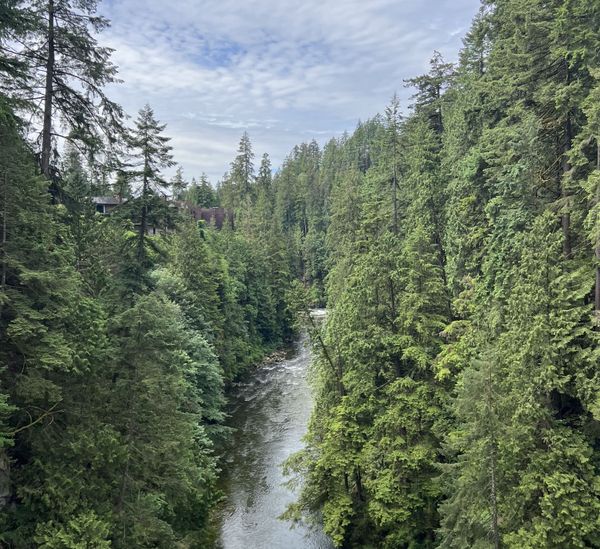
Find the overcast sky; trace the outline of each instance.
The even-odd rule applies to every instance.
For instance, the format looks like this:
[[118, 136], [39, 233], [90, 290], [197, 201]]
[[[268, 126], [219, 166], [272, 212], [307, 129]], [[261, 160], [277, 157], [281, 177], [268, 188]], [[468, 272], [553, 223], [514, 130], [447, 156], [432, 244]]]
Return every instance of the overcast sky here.
[[113, 58], [125, 83], [112, 87], [109, 95], [133, 115], [148, 101], [159, 119], [167, 125], [166, 133], [173, 138], [174, 156], [188, 178], [206, 172], [213, 183], [220, 179], [235, 155], [239, 137], [247, 129], [258, 161], [264, 151], [270, 154], [276, 169], [295, 144], [315, 138], [321, 143], [355, 127], [358, 120], [371, 117], [382, 110], [396, 90], [407, 105], [409, 92], [403, 89], [403, 79], [425, 73], [433, 50], [438, 50], [449, 60], [456, 60], [461, 41], [480, 5], [476, 0], [104, 0], [100, 9], [112, 22], [112, 27], [101, 35], [101, 42], [115, 49]]

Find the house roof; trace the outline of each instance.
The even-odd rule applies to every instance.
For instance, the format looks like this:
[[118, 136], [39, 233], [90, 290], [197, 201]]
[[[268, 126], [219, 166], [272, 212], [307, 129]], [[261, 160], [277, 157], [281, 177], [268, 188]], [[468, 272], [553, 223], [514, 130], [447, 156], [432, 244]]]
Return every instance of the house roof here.
[[117, 197], [106, 196], [102, 196], [100, 197], [92, 197], [91, 199], [94, 204], [115, 205], [119, 205], [122, 201]]

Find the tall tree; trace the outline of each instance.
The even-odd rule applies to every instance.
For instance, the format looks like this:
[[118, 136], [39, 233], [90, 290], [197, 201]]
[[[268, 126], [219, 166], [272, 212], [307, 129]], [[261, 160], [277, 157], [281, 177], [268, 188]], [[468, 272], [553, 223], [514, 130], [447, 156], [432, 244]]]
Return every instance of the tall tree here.
[[0, 5], [0, 84], [3, 94], [12, 95], [21, 87], [25, 86], [27, 75], [27, 65], [24, 59], [20, 59], [15, 56], [10, 43], [22, 39], [32, 24], [31, 12], [25, 6], [25, 2], [21, 0], [1, 0]]
[[230, 171], [224, 178], [220, 192], [222, 205], [227, 208], [237, 210], [250, 204], [255, 200], [255, 190], [254, 185], [255, 181], [254, 164], [253, 165], [254, 156], [250, 139], [247, 132], [243, 132], [238, 148], [238, 153], [235, 159], [231, 164]]
[[428, 74], [406, 80], [406, 85], [411, 87], [416, 88], [416, 93], [413, 97], [415, 100], [415, 107], [417, 111], [422, 109], [430, 121], [432, 127], [438, 134], [442, 134], [444, 126], [442, 107], [442, 97], [449, 84], [454, 72], [453, 64], [444, 62], [442, 55], [436, 50], [430, 62], [430, 71]]
[[257, 188], [259, 193], [262, 191], [268, 195], [271, 193], [272, 179], [272, 166], [271, 161], [268, 154], [264, 153], [261, 159], [261, 162], [256, 180]]
[[398, 234], [399, 226], [398, 195], [399, 177], [400, 179], [399, 166], [400, 142], [400, 130], [402, 117], [400, 111], [400, 105], [398, 97], [395, 93], [385, 112], [386, 118], [387, 148], [389, 156], [390, 172], [390, 180], [392, 207], [392, 226], [394, 234]]
[[140, 195], [135, 205], [139, 210], [139, 221], [137, 247], [138, 260], [142, 263], [147, 262], [146, 245], [150, 225], [156, 227], [164, 217], [165, 207], [161, 194], [169, 186], [162, 174], [163, 169], [174, 165], [171, 152], [172, 148], [169, 144], [170, 138], [162, 135], [167, 126], [158, 122], [151, 107], [147, 105], [139, 111], [131, 139], [136, 169], [133, 174], [141, 184]]
[[253, 191], [254, 175], [254, 163], [253, 165], [254, 154], [248, 133], [244, 132], [240, 140], [238, 148], [238, 153], [234, 161], [231, 166], [231, 176], [237, 189], [241, 199], [252, 195]]
[[183, 169], [179, 166], [176, 172], [169, 183], [171, 190], [173, 199], [177, 200], [181, 200], [188, 186], [187, 180], [186, 182], [183, 175]]
[[[116, 68], [110, 61], [111, 50], [98, 44], [95, 34], [108, 27], [108, 21], [97, 13], [97, 0], [28, 0], [21, 3], [29, 20], [26, 34], [19, 35], [18, 30], [10, 33], [11, 44], [4, 47], [8, 60], [14, 64], [21, 63], [27, 68], [27, 84], [17, 91], [19, 98], [24, 100], [32, 111], [40, 120], [40, 169], [49, 178], [53, 173], [53, 143], [56, 138], [64, 138], [99, 153], [103, 141], [113, 141], [121, 130], [122, 109], [107, 97], [103, 89], [105, 85], [116, 81]], [[59, 123], [67, 128], [67, 134], [60, 133]]]

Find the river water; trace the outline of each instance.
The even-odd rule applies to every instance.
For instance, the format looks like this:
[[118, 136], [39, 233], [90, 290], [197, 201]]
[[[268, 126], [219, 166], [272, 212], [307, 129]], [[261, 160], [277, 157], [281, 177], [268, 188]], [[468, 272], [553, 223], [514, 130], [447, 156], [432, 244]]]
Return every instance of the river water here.
[[303, 446], [302, 438], [306, 431], [312, 405], [311, 393], [307, 378], [310, 355], [309, 343], [306, 336], [301, 336], [291, 357], [279, 363], [261, 366], [250, 379], [237, 385], [234, 399], [231, 405], [228, 425], [236, 429], [230, 448], [225, 454], [222, 486], [226, 499], [221, 518], [220, 549], [331, 549], [331, 541], [321, 532], [300, 526], [290, 530], [290, 524], [277, 518], [296, 497], [291, 490], [283, 485], [285, 481], [281, 466], [283, 461]]

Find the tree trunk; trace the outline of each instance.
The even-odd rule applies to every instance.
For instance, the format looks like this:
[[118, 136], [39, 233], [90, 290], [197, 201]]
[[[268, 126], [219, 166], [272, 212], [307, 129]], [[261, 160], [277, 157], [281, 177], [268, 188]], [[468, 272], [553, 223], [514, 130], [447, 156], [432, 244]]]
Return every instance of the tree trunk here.
[[[572, 124], [570, 112], [567, 112], [564, 128], [564, 136], [561, 165], [560, 182], [561, 198], [566, 201], [563, 205], [563, 213], [561, 218], [561, 222], [563, 235], [563, 254], [566, 259], [572, 258], [572, 250], [570, 228], [571, 223], [569, 210], [570, 206], [566, 200], [569, 195], [566, 186], [567, 173], [572, 169], [568, 156], [572, 146]], [[571, 82], [570, 68], [566, 67], [566, 78], [567, 84]]]
[[391, 277], [388, 277], [388, 281], [390, 296], [390, 306], [391, 310], [390, 311], [391, 317], [390, 322], [390, 326], [392, 333], [397, 333], [396, 324], [398, 314], [396, 307], [396, 293], [394, 283]]
[[[596, 242], [596, 289], [594, 302], [596, 310], [596, 314], [600, 316], [600, 237], [597, 237]], [[596, 168], [600, 173], [600, 135], [596, 139], [597, 152], [596, 155]], [[597, 185], [596, 192], [596, 205], [600, 204], [600, 184]], [[600, 220], [596, 219], [596, 224], [600, 223]]]
[[53, 92], [53, 85], [55, 58], [54, 14], [54, 0], [48, 0], [48, 55], [46, 65], [46, 73], [45, 92], [43, 121], [42, 140], [41, 163], [41, 171], [46, 177], [50, 178], [50, 162], [52, 142], [52, 114]]
[[494, 549], [500, 549], [500, 540], [498, 511], [497, 472], [497, 450], [498, 446], [496, 432], [496, 427], [494, 419], [494, 404], [493, 392], [494, 382], [491, 369], [491, 365], [488, 362], [486, 399], [487, 403], [487, 412], [489, 416], [489, 432], [490, 436], [489, 449], [490, 456], [489, 463], [490, 485], [490, 491], [489, 495], [491, 510], [491, 516], [490, 533]]
[[5, 450], [3, 448], [0, 452], [0, 509], [1, 509], [7, 506], [11, 498], [10, 481], [10, 462]]
[[147, 229], [147, 202], [149, 191], [149, 185], [147, 173], [148, 173], [148, 159], [145, 155], [144, 164], [144, 171], [142, 193], [142, 206], [140, 224], [140, 229], [138, 247], [138, 258], [141, 262], [145, 256], [145, 241]]
[[310, 325], [310, 339], [318, 341], [325, 359], [330, 366], [338, 387], [339, 396], [341, 397], [345, 396], [345, 387], [343, 381], [343, 367], [340, 363], [340, 359], [337, 360], [337, 368], [323, 339], [319, 328], [316, 324], [315, 321], [307, 309], [305, 313]]
[[361, 501], [365, 501], [364, 492], [362, 482], [362, 477], [361, 473], [360, 466], [357, 466], [354, 470], [354, 475], [357, 492], [357, 496], [360, 502]]
[[495, 447], [492, 449], [490, 473], [491, 473], [491, 485], [490, 496], [492, 508], [492, 536], [494, 548], [499, 549], [500, 547], [500, 540], [498, 524], [497, 492], [496, 469], [496, 452]]
[[8, 195], [8, 177], [6, 173], [4, 176], [3, 200], [2, 223], [2, 271], [0, 285], [3, 293], [6, 287], [7, 271], [7, 252], [6, 248], [7, 244], [7, 235]]
[[393, 232], [396, 236], [398, 233], [398, 216], [397, 193], [398, 182], [397, 179], [396, 150], [396, 144], [394, 141], [393, 164], [392, 192], [393, 206]]

